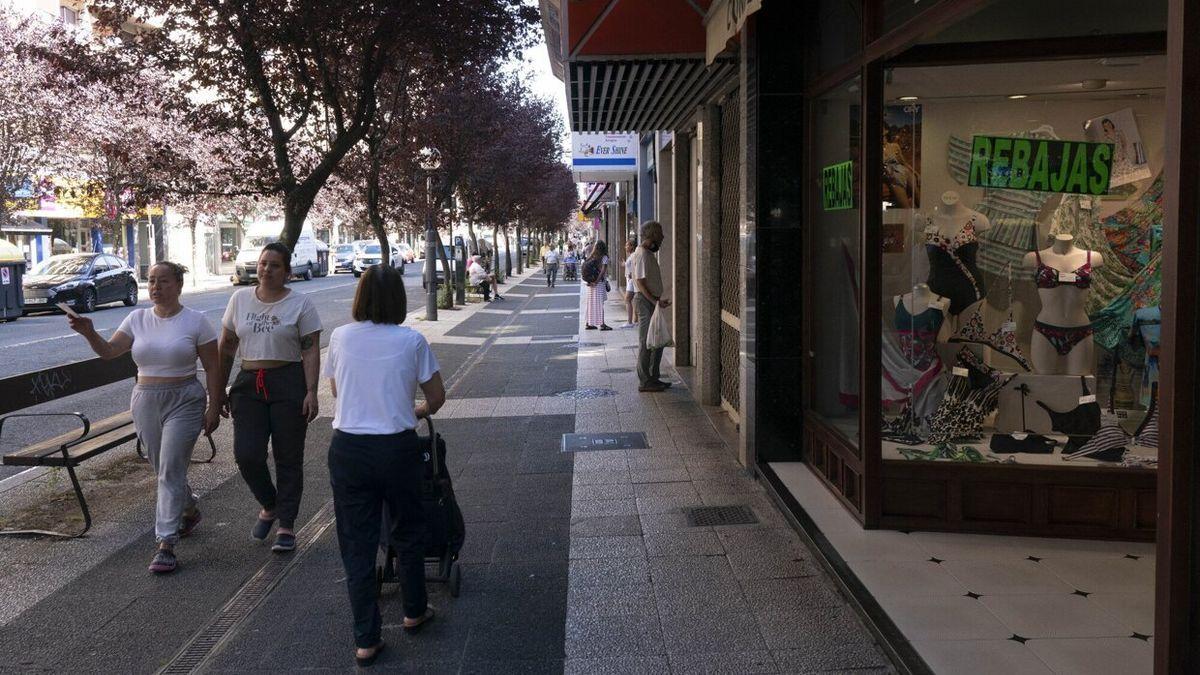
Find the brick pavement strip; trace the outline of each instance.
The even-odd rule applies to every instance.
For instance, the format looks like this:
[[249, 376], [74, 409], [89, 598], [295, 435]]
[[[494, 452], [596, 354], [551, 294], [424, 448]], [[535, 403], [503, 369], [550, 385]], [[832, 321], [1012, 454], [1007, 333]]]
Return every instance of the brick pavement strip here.
[[[570, 673], [787, 672], [826, 669], [888, 669], [871, 638], [758, 485], [736, 463], [705, 409], [695, 404], [682, 384], [660, 395], [637, 394], [633, 366], [636, 331], [583, 332], [574, 285], [546, 291], [535, 269], [510, 287], [507, 316], [480, 311], [481, 306], [441, 314], [444, 321], [414, 323], [433, 343], [445, 369], [455, 370], [454, 396], [437, 427], [448, 441], [458, 497], [468, 521], [462, 597], [454, 599], [437, 585], [430, 588], [440, 619], [416, 638], [400, 632], [397, 590], [384, 587], [385, 637], [393, 646], [380, 666], [434, 672], [566, 672]], [[16, 604], [0, 612], [0, 653], [20, 655], [0, 669], [145, 672], [156, 670], [184, 645], [271, 555], [240, 531], [254, 505], [224, 452], [214, 464], [191, 473], [204, 494], [205, 524], [181, 549], [181, 570], [167, 579], [146, 575], [143, 560], [151, 547], [152, 478], [144, 468], [131, 484], [137, 494], [110, 506], [86, 541], [0, 540], [0, 594]], [[207, 672], [351, 670], [349, 612], [335, 536], [327, 530], [204, 665]], [[647, 449], [563, 454], [558, 447], [562, 433], [642, 430], [652, 445]], [[304, 520], [330, 498], [322, 446], [328, 442], [328, 418], [320, 420], [310, 435]], [[688, 528], [683, 507], [747, 503], [761, 522], [755, 525]], [[577, 401], [555, 397], [558, 392], [585, 386], [615, 389], [617, 396]], [[20, 581], [44, 576], [48, 557], [65, 576], [61, 582], [26, 590]], [[598, 345], [576, 350], [563, 345], [578, 338]], [[229, 447], [228, 425], [217, 445]]]

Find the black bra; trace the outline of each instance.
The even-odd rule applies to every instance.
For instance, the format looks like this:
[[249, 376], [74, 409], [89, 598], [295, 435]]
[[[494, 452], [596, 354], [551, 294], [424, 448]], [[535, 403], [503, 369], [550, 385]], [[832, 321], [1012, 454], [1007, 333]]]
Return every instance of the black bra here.
[[[1071, 436], [1091, 438], [1101, 427], [1101, 409], [1098, 403], [1094, 400], [1088, 403], [1081, 403], [1068, 412], [1060, 412], [1052, 410], [1041, 400], [1035, 402], [1048, 413], [1053, 430]], [[1083, 395], [1089, 395], [1085, 376], [1080, 376], [1081, 387]]]

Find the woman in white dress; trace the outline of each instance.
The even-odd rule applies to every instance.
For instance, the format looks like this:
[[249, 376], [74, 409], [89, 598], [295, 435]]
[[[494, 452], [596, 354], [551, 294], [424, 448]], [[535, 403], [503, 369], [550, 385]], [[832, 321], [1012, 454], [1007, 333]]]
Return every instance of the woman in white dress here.
[[[585, 323], [585, 329], [592, 330], [599, 328], [601, 330], [613, 330], [604, 321], [604, 306], [609, 288], [607, 277], [607, 269], [609, 262], [606, 243], [602, 241], [597, 241], [584, 265], [584, 274], [588, 289]], [[592, 281], [588, 281], [591, 276], [588, 269], [594, 269], [598, 273]]]

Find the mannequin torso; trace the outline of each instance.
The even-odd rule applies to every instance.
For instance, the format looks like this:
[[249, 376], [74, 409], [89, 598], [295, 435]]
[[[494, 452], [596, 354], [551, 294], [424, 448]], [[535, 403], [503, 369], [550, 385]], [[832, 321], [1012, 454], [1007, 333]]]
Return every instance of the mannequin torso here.
[[1025, 267], [1033, 272], [1042, 307], [1035, 321], [1030, 353], [1037, 373], [1081, 375], [1091, 373], [1094, 365], [1094, 347], [1090, 322], [1085, 309], [1088, 297], [1092, 271], [1105, 263], [1100, 253], [1077, 248], [1070, 234], [1058, 234], [1050, 248], [1026, 254], [1023, 262]]
[[930, 265], [928, 284], [931, 291], [950, 300], [949, 314], [959, 315], [984, 297], [986, 291], [981, 273], [976, 264], [978, 245], [977, 235], [991, 228], [990, 223], [983, 214], [967, 208], [961, 204], [957, 193], [950, 191], [943, 194], [941, 206], [925, 218], [924, 234]]

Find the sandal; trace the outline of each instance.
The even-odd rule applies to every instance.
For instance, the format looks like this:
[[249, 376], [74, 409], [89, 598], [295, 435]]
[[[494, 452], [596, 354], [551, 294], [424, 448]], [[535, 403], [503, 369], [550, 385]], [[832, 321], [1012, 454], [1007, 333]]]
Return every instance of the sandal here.
[[608, 324], [603, 324], [599, 327], [601, 331], [609, 331], [613, 330], [612, 327], [607, 325]]
[[269, 519], [265, 519], [258, 517], [251, 533], [251, 538], [261, 541], [265, 541], [276, 519], [275, 516]]
[[355, 659], [356, 665], [364, 668], [373, 665], [379, 656], [385, 649], [386, 643], [381, 640], [374, 648], [372, 653], [368, 656], [364, 657], [359, 657], [356, 652]]
[[276, 538], [271, 550], [275, 552], [289, 552], [295, 549], [296, 545], [296, 537], [293, 533], [278, 532]]
[[433, 608], [427, 608], [423, 615], [413, 623], [406, 617], [403, 622], [403, 629], [406, 633], [415, 634], [422, 630], [426, 625], [434, 620], [435, 614]]

